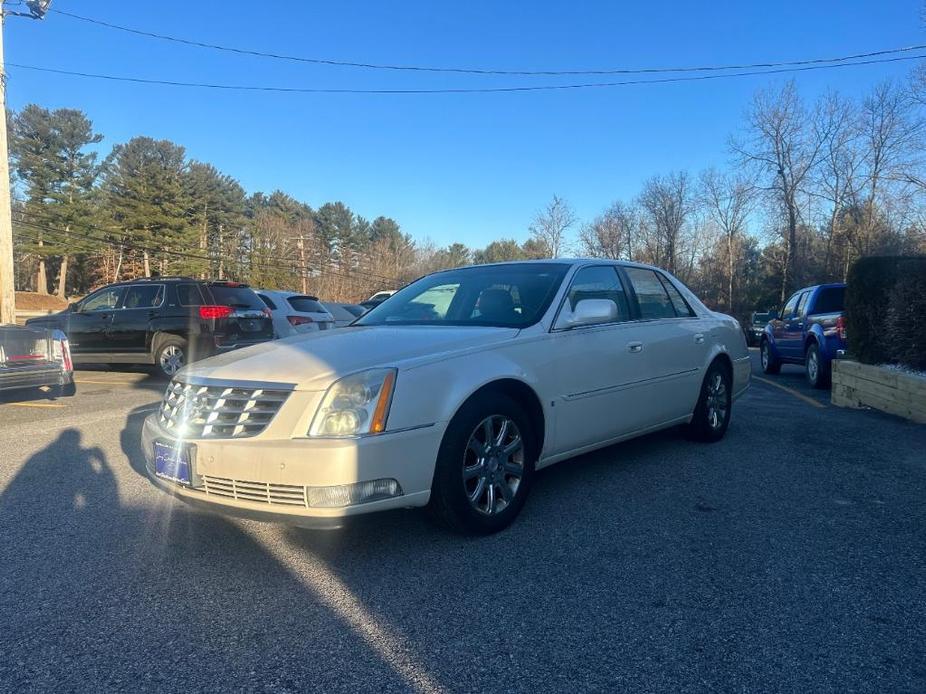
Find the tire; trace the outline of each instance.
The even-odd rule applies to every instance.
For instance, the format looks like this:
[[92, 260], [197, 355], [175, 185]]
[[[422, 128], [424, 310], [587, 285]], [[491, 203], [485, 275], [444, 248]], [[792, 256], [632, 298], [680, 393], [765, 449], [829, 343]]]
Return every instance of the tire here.
[[488, 535], [502, 530], [512, 523], [523, 507], [533, 479], [536, 458], [539, 453], [533, 425], [521, 405], [505, 394], [487, 392], [476, 396], [464, 404], [451, 421], [445, 433], [438, 453], [428, 510], [431, 515], [456, 532], [472, 535]]
[[713, 361], [704, 378], [691, 422], [687, 426], [687, 433], [690, 439], [706, 442], [716, 442], [723, 438], [728, 427], [732, 412], [732, 377], [729, 369], [719, 361]]
[[187, 340], [175, 335], [165, 335], [156, 341], [157, 346], [154, 353], [155, 371], [159, 376], [171, 380], [176, 374], [189, 361], [189, 350]]
[[762, 339], [760, 347], [760, 360], [763, 372], [766, 374], [774, 375], [779, 373], [781, 368], [781, 362], [771, 351], [769, 343], [767, 339]]
[[72, 382], [56, 386], [53, 390], [55, 397], [72, 397], [76, 395], [77, 391], [76, 383]]
[[830, 368], [822, 363], [819, 351], [819, 345], [815, 342], [811, 342], [806, 351], [805, 356], [805, 371], [807, 380], [811, 387], [818, 389], [824, 389], [829, 387], [831, 374]]

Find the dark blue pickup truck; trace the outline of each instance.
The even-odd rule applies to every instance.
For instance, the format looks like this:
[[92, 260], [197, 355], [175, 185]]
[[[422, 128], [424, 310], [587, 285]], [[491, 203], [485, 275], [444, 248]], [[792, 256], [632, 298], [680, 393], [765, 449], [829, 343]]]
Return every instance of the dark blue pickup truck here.
[[829, 387], [832, 360], [844, 356], [846, 348], [845, 307], [845, 283], [832, 283], [800, 289], [790, 297], [780, 315], [772, 314], [772, 319], [765, 328], [760, 345], [762, 369], [767, 374], [778, 374], [783, 363], [804, 365], [809, 383], [816, 388]]

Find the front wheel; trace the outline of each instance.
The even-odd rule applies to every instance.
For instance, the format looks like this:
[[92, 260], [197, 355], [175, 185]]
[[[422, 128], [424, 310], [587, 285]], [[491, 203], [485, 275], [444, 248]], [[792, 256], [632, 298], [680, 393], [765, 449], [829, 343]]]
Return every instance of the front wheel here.
[[486, 535], [500, 531], [511, 524], [524, 505], [534, 473], [535, 458], [538, 453], [531, 422], [524, 410], [516, 401], [501, 393], [485, 393], [467, 402], [450, 422], [439, 451], [428, 509], [431, 514], [454, 530], [467, 534]]
[[732, 410], [732, 380], [729, 370], [720, 363], [715, 361], [709, 368], [703, 382], [696, 407], [691, 421], [688, 425], [688, 434], [692, 439], [708, 442], [714, 442], [723, 438], [728, 427]]
[[763, 339], [761, 343], [760, 352], [760, 358], [762, 369], [764, 373], [773, 375], [779, 373], [781, 368], [781, 362], [772, 354], [770, 345], [767, 339]]

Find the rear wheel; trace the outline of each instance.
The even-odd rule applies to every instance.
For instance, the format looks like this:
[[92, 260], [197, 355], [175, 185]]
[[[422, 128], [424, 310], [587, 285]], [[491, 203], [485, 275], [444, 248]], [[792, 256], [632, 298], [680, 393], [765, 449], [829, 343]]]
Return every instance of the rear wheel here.
[[812, 342], [808, 347], [805, 357], [805, 370], [808, 383], [814, 388], [822, 389], [828, 387], [830, 383], [830, 370], [823, 363], [820, 356], [819, 346], [816, 342]]
[[524, 505], [533, 476], [536, 445], [530, 419], [516, 401], [501, 393], [488, 393], [476, 397], [464, 405], [448, 426], [438, 454], [429, 508], [431, 514], [459, 533], [483, 535], [498, 532], [511, 524]]
[[687, 428], [689, 436], [693, 439], [708, 442], [718, 441], [724, 436], [729, 424], [732, 410], [732, 380], [729, 369], [716, 360], [709, 368], [703, 382], [698, 401], [692, 419]]
[[771, 351], [770, 345], [767, 339], [763, 339], [760, 348], [760, 358], [762, 369], [764, 373], [773, 375], [779, 373], [781, 368], [781, 363], [778, 359]]
[[186, 340], [178, 336], [169, 335], [159, 339], [155, 354], [155, 368], [158, 374], [168, 379], [173, 378], [176, 374], [188, 361], [188, 345]]

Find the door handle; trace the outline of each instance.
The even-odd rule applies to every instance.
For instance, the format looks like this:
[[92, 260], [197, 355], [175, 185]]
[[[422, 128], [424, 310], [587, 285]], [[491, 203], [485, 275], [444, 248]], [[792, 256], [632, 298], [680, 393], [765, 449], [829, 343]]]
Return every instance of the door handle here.
[[701, 333], [699, 333], [694, 335], [694, 340], [696, 344], [703, 344], [705, 340], [705, 336]]
[[643, 351], [644, 346], [642, 342], [631, 342], [627, 344], [627, 348], [628, 352], [633, 353], [639, 353]]

